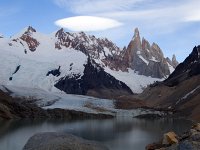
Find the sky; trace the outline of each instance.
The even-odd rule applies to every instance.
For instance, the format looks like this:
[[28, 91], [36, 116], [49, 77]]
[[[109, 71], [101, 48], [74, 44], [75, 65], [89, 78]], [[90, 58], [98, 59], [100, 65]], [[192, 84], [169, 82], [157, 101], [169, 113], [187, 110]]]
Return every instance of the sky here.
[[100, 37], [106, 37], [121, 47], [127, 46], [133, 36], [135, 27], [138, 27], [140, 32], [140, 36], [146, 38], [151, 43], [156, 42], [163, 51], [166, 57], [170, 57], [175, 54], [179, 62], [183, 61], [190, 53], [194, 46], [200, 44], [200, 0], [0, 0], [0, 33], [7, 37], [14, 35], [29, 25], [35, 28], [39, 32], [48, 34], [56, 31], [62, 27], [67, 31], [74, 32], [82, 31]]

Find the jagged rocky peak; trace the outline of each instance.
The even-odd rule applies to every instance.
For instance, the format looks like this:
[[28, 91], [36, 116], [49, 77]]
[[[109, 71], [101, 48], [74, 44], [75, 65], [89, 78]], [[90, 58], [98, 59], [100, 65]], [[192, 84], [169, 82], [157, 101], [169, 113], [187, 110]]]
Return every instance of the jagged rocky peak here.
[[143, 37], [142, 40], [142, 49], [149, 51], [151, 47], [148, 41]]
[[143, 37], [141, 42], [139, 30], [137, 27], [134, 32], [134, 35], [127, 48], [125, 51], [124, 59], [127, 61], [128, 67], [129, 67], [134, 70], [138, 71], [138, 73], [142, 75], [154, 77], [158, 78], [162, 78], [168, 76], [170, 73], [168, 65], [163, 53], [161, 49], [156, 43], [152, 43], [152, 45], [144, 38]]
[[173, 53], [172, 60], [172, 65], [175, 69], [177, 67], [179, 63], [176, 59], [175, 53], [174, 55]]
[[178, 65], [179, 63], [176, 59], [176, 57], [174, 53], [171, 60], [168, 56], [166, 59], [167, 62], [175, 69]]
[[55, 37], [58, 37], [56, 38], [60, 39], [64, 38], [67, 34], [67, 32], [64, 32], [66, 31], [62, 28], [60, 29], [56, 32]]
[[36, 28], [35, 30], [32, 26], [28, 26], [28, 27], [27, 31], [34, 32], [36, 32]]
[[130, 45], [134, 51], [136, 48], [137, 50], [142, 49], [142, 46], [140, 36], [139, 29], [137, 28], [135, 28], [134, 33], [134, 35], [131, 42], [130, 41]]
[[157, 44], [153, 42], [152, 46], [151, 47], [152, 51], [156, 54], [159, 54], [161, 56], [159, 57], [164, 57], [164, 55], [161, 49], [158, 45], [159, 44]]
[[64, 29], [62, 28], [60, 29], [56, 32], [55, 37], [59, 37], [59, 36], [64, 34]]
[[35, 30], [32, 26], [28, 26], [25, 32], [23, 33], [26, 34], [30, 34], [31, 33], [36, 32], [36, 28]]
[[172, 60], [168, 57], [166, 57], [166, 61], [172, 66]]
[[134, 33], [134, 38], [140, 38], [140, 36], [139, 29], [137, 28], [135, 28]]
[[33, 38], [32, 35], [32, 34], [36, 32], [36, 31], [33, 27], [29, 26], [28, 26], [25, 32], [21, 35], [20, 39], [26, 42], [30, 51], [32, 51], [32, 52], [36, 50], [36, 49], [39, 45], [40, 43], [36, 40], [38, 39]]

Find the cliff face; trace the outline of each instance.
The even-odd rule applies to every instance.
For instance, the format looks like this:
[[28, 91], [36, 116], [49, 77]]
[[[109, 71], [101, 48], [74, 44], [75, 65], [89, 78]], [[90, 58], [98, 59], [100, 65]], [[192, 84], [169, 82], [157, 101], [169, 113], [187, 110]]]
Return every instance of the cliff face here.
[[170, 64], [167, 63], [167, 59], [165, 58], [163, 53], [159, 46], [155, 43], [154, 42], [151, 46], [149, 43], [146, 39], [142, 38], [142, 42], [141, 40], [139, 32], [139, 31], [136, 27], [134, 35], [125, 52], [124, 59], [124, 61], [129, 65], [127, 66], [136, 71], [138, 71], [138, 73], [142, 75], [154, 77], [159, 78], [163, 78], [167, 76], [171, 73], [169, 67]]

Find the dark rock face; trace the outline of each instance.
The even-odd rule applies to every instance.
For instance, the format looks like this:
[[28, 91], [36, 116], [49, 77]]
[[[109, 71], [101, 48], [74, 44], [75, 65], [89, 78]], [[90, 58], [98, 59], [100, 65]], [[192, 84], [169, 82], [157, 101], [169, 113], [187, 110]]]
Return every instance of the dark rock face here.
[[149, 76], [157, 78], [161, 78], [165, 77], [170, 74], [170, 73], [166, 58], [165, 59], [162, 51], [158, 45], [154, 43], [151, 46], [149, 43], [146, 39], [143, 38], [141, 43], [141, 41], [139, 31], [136, 27], [135, 32], [133, 38], [129, 44], [127, 48], [124, 53], [124, 62], [132, 69], [138, 71], [138, 73], [142, 75]]
[[[12, 74], [13, 75], [17, 73], [19, 70], [21, 66], [22, 65], [18, 65], [15, 70]], [[13, 77], [12, 75], [11, 77], [9, 77], [9, 80], [12, 81]]]
[[19, 70], [21, 66], [22, 65], [18, 65], [16, 68], [16, 69], [13, 74], [17, 73]]
[[185, 80], [186, 80], [193, 76], [198, 75], [200, 74], [200, 46], [194, 47], [192, 53], [185, 59], [183, 63], [181, 63], [177, 66], [175, 70], [164, 82], [167, 86], [174, 86]]
[[82, 138], [74, 136], [69, 134], [63, 133], [49, 132], [45, 132], [47, 133], [40, 133], [36, 134], [30, 138], [24, 147], [23, 150], [108, 150], [108, 148], [99, 143], [82, 139]]
[[58, 77], [59, 75], [60, 77], [61, 72], [60, 71], [60, 67], [59, 65], [58, 69], [56, 69], [49, 71], [47, 71], [49, 72], [45, 75], [48, 76], [51, 74], [54, 76]]
[[132, 94], [132, 92], [128, 86], [127, 86], [122, 82], [114, 78], [114, 77], [107, 73], [99, 66], [93, 60], [89, 59], [88, 60], [88, 61], [86, 65], [85, 64], [84, 74], [83, 76], [75, 74], [72, 76], [67, 76], [63, 78], [60, 79], [55, 85], [57, 88], [70, 94], [77, 94], [86, 95], [89, 90], [107, 89], [112, 90], [119, 90], [126, 91], [126, 93], [131, 94]]

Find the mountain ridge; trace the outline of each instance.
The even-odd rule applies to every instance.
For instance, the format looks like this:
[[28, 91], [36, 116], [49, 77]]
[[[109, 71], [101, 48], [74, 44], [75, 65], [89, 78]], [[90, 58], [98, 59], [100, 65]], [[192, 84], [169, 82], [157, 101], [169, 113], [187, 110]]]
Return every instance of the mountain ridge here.
[[[140, 93], [149, 84], [162, 79], [156, 78], [156, 76], [152, 77], [150, 72], [149, 75], [144, 75], [140, 71], [130, 67], [130, 62], [125, 57], [128, 53], [127, 48], [122, 49], [117, 46], [111, 41], [106, 38], [97, 38], [92, 35], [88, 35], [83, 32], [73, 33], [65, 32], [63, 28], [51, 34], [47, 35], [41, 33], [29, 26], [9, 39], [1, 38], [0, 43], [2, 54], [1, 61], [5, 62], [4, 67], [5, 71], [2, 75], [1, 80], [1, 84], [9, 84], [18, 86], [23, 85], [23, 86], [41, 88], [50, 91], [58, 91], [55, 87], [56, 83], [62, 78], [71, 77], [79, 75], [80, 77], [84, 76], [84, 71], [88, 58], [90, 58], [92, 62], [97, 64], [105, 72], [115, 78], [120, 87], [120, 81], [126, 84], [131, 89], [133, 93]], [[161, 71], [155, 74], [161, 74], [160, 78], [167, 76]], [[18, 66], [20, 66], [19, 70], [14, 74], [12, 74]], [[159, 47], [153, 42], [153, 48], [155, 49]], [[151, 64], [158, 64], [154, 59]], [[140, 61], [144, 61], [140, 57], [136, 56]], [[129, 94], [130, 94], [130, 89], [125, 88]], [[22, 79], [28, 80], [25, 83]], [[64, 85], [58, 89], [63, 89]], [[139, 29], [137, 33], [139, 37]], [[115, 82], [113, 80], [113, 88]], [[162, 53], [161, 49], [159, 52]]]

